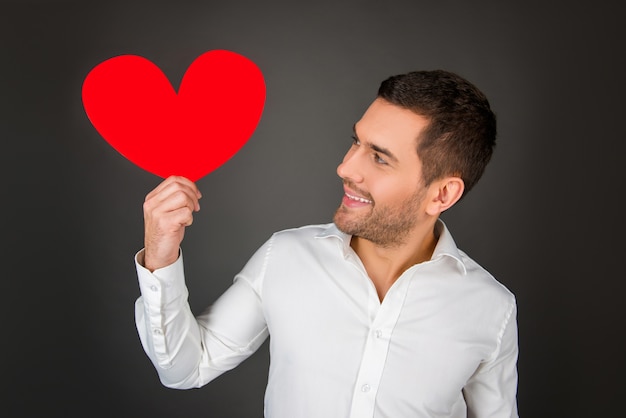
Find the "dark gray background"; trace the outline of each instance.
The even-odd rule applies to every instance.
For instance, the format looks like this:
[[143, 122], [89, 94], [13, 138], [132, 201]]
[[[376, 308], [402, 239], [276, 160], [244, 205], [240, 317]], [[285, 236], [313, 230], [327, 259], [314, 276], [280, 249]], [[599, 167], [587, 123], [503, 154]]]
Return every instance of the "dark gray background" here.
[[621, 195], [623, 190], [624, 50], [623, 13], [606, 3], [467, 1], [337, 1], [277, 2], [208, 0], [203, 2], [39, 1], [0, 2], [0, 118], [2, 199], [1, 306], [2, 416], [43, 416], [260, 417], [268, 363], [267, 345], [238, 368], [199, 390], [179, 391], [163, 388], [141, 347], [133, 321], [133, 304], [139, 294], [132, 257], [142, 246], [142, 201], [161, 179], [137, 168], [113, 150], [90, 125], [81, 104], [81, 82], [93, 66], [118, 54], [138, 54], [155, 62], [177, 87], [189, 63], [210, 49], [229, 49], [251, 58], [264, 71], [268, 97], [262, 120], [248, 144], [223, 167], [197, 182], [204, 195], [201, 210], [183, 242], [192, 307], [197, 313], [225, 289], [253, 251], [276, 229], [329, 221], [342, 193], [335, 170], [350, 142], [351, 127], [373, 99], [380, 80], [409, 70], [442, 68], [455, 71], [477, 84], [488, 96], [499, 118], [499, 142], [493, 161], [475, 191], [444, 217], [460, 246], [518, 296], [520, 354], [519, 410], [524, 417], [604, 417], [620, 415], [624, 388], [624, 290]]

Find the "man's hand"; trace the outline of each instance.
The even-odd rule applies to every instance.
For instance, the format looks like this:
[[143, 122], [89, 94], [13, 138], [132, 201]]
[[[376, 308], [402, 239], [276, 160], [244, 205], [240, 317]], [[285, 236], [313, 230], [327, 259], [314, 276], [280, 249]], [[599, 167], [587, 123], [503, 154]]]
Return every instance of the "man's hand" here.
[[192, 224], [194, 212], [200, 210], [199, 201], [201, 194], [195, 184], [185, 177], [171, 176], [165, 180], [146, 196], [143, 206], [145, 231], [144, 244], [145, 248], [144, 259], [144, 266], [151, 271], [171, 264], [177, 260], [179, 253], [179, 248], [184, 236], [185, 227]]

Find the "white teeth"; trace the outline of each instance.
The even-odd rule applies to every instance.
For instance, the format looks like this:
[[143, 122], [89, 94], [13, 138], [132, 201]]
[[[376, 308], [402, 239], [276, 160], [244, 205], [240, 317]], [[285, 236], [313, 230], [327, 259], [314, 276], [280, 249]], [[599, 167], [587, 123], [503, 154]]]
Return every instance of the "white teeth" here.
[[367, 199], [362, 198], [345, 193], [347, 197], [351, 199], [351, 200], [355, 200], [364, 203], [372, 203], [372, 201]]

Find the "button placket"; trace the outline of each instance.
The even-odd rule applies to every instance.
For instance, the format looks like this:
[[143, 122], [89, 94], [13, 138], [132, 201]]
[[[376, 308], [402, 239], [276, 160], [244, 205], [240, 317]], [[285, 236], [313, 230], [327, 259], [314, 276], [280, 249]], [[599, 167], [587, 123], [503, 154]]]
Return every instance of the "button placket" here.
[[371, 324], [368, 332], [354, 391], [353, 401], [351, 407], [350, 418], [360, 418], [364, 416], [373, 416], [376, 397], [382, 377], [391, 340], [391, 335], [400, 315], [408, 287], [408, 281], [404, 280], [396, 284], [388, 294], [381, 305], [369, 303]]

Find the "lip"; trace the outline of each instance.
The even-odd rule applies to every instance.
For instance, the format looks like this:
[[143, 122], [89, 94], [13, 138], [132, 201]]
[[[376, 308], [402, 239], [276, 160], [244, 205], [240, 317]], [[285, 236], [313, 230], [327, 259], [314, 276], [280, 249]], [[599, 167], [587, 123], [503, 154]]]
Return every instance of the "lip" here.
[[371, 205], [373, 201], [362, 196], [350, 189], [344, 186], [344, 195], [342, 200], [343, 204], [349, 207], [361, 207]]

